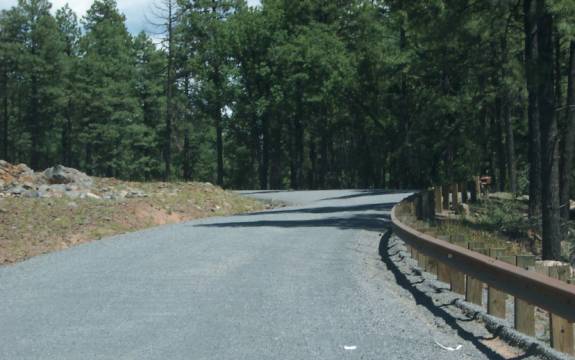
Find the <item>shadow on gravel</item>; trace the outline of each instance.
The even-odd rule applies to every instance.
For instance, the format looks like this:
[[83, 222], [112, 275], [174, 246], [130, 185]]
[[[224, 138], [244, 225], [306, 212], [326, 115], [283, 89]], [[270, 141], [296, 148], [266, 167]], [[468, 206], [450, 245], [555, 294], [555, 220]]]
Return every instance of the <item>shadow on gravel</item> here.
[[268, 220], [231, 222], [207, 224], [192, 225], [198, 227], [223, 228], [231, 227], [233, 228], [270, 227], [295, 228], [302, 227], [336, 227], [342, 229], [357, 229], [379, 231], [383, 231], [389, 228], [390, 224], [389, 220], [390, 216], [387, 214], [365, 214], [363, 215], [356, 215], [348, 217], [333, 217], [321, 219], [307, 220]]
[[244, 195], [250, 195], [267, 194], [284, 192], [288, 192], [285, 190], [257, 190], [255, 191], [238, 191], [239, 194]]
[[304, 208], [281, 210], [274, 211], [274, 210], [258, 212], [240, 215], [241, 216], [267, 215], [284, 214], [296, 214], [300, 213], [304, 214], [308, 213], [315, 214], [321, 214], [332, 213], [347, 212], [370, 211], [390, 211], [397, 202], [391, 202], [389, 203], [385, 203], [369, 204], [353, 206], [338, 206], [326, 207]]
[[392, 230], [388, 230], [383, 236], [379, 245], [379, 254], [382, 260], [395, 277], [396, 283], [411, 293], [417, 304], [423, 306], [435, 316], [444, 320], [447, 325], [457, 332], [458, 336], [471, 343], [480, 351], [490, 359], [513, 360], [520, 360], [534, 355], [528, 350], [526, 354], [512, 358], [503, 357], [482, 343], [481, 340], [490, 340], [497, 337], [497, 332], [493, 334], [493, 338], [478, 337], [467, 331], [460, 326], [456, 321], [472, 321], [474, 318], [464, 319], [456, 319], [442, 308], [449, 306], [451, 304], [437, 305], [426, 294], [419, 290], [414, 285], [420, 282], [411, 282], [403, 272], [401, 272], [390, 258], [389, 251], [389, 240], [392, 234]]
[[353, 194], [335, 197], [325, 198], [319, 201], [336, 200], [342, 200], [355, 198], [369, 196], [383, 195], [390, 194], [395, 194], [408, 193], [411, 191], [405, 190], [379, 190], [373, 189], [375, 190], [353, 190], [358, 193]]

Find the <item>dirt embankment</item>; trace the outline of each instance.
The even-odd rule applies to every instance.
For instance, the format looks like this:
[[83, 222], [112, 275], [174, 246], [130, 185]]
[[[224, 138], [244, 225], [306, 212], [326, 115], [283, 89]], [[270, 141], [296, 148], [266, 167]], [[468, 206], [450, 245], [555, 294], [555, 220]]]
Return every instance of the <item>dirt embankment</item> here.
[[0, 165], [0, 265], [21, 261], [36, 255], [63, 249], [82, 243], [100, 239], [104, 237], [138, 230], [154, 226], [213, 216], [220, 216], [255, 211], [265, 208], [264, 204], [227, 191], [208, 183], [165, 183], [159, 182], [139, 183], [107, 178], [92, 178], [73, 169], [61, 167], [54, 167], [40, 173], [34, 173], [24, 165], [12, 165], [2, 161]]

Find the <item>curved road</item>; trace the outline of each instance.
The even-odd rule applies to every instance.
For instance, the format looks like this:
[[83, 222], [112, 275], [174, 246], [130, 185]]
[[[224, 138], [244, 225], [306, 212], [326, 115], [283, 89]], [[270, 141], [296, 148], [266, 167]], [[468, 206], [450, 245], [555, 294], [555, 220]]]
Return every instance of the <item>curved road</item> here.
[[[365, 191], [317, 191], [313, 192], [243, 192], [248, 196], [285, 201], [296, 205], [267, 212], [224, 218], [214, 218], [158, 228], [108, 239], [32, 259], [16, 265], [0, 268], [0, 359], [115, 359], [250, 359], [446, 359], [485, 358], [484, 354], [449, 330], [437, 328], [427, 314], [402, 294], [378, 256], [378, 248], [382, 233], [388, 224], [389, 211], [405, 194]], [[436, 345], [436, 341], [447, 346], [464, 345], [460, 351], [447, 351]]]

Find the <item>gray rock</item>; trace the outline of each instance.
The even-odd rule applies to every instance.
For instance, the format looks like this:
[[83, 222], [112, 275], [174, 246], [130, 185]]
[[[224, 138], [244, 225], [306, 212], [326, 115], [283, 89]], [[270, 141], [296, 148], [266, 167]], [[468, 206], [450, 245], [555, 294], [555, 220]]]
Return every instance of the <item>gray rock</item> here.
[[58, 165], [51, 168], [46, 169], [43, 174], [45, 178], [49, 184], [73, 184], [81, 188], [88, 189], [93, 186], [93, 180], [89, 176], [82, 172], [78, 170], [72, 168], [68, 168], [61, 165]]
[[90, 192], [86, 193], [85, 197], [89, 199], [98, 200], [102, 199], [101, 198], [101, 197], [97, 195]]
[[34, 190], [26, 190], [20, 194], [21, 197], [26, 198], [37, 198], [41, 197], [41, 195], [38, 191]]
[[20, 177], [23, 177], [30, 176], [34, 175], [34, 171], [29, 167], [25, 164], [18, 164], [17, 166], [16, 164], [16, 169], [18, 172]]
[[16, 185], [8, 189], [6, 192], [7, 193], [11, 195], [20, 195], [27, 191], [24, 188], [24, 187], [20, 185]]
[[65, 196], [71, 199], [84, 199], [86, 196], [86, 192], [82, 191], [68, 191], [64, 193]]
[[24, 189], [30, 190], [31, 189], [35, 189], [34, 183], [33, 185], [31, 182], [25, 182], [21, 184]]
[[67, 186], [62, 184], [53, 184], [55, 185], [50, 185], [48, 188], [49, 191], [55, 193], [63, 193], [69, 191], [67, 188]]
[[125, 196], [127, 198], [135, 198], [146, 197], [147, 195], [146, 193], [139, 189], [129, 189], [129, 190]]

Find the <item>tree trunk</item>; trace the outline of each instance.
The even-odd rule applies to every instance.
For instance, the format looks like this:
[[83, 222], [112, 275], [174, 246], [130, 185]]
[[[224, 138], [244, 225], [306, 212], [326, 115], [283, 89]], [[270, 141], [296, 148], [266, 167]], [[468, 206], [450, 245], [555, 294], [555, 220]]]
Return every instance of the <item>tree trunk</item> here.
[[525, 69], [526, 84], [528, 93], [528, 107], [527, 111], [528, 115], [529, 151], [529, 214], [530, 218], [538, 218], [541, 214], [541, 198], [542, 194], [541, 173], [541, 140], [539, 118], [537, 99], [536, 64], [537, 45], [535, 33], [535, 18], [534, 20], [535, 8], [533, 0], [524, 0], [524, 5]]
[[507, 173], [506, 148], [504, 140], [504, 135], [502, 113], [502, 107], [501, 100], [498, 96], [495, 101], [495, 118], [494, 120], [495, 124], [494, 128], [495, 132], [495, 137], [497, 144], [497, 157], [498, 171], [497, 182], [499, 192], [504, 192], [506, 188], [507, 178]]
[[328, 135], [326, 134], [327, 130], [323, 130], [322, 133], [320, 143], [320, 163], [319, 167], [318, 186], [323, 189], [325, 188], [326, 184], [326, 176], [328, 169]]
[[543, 260], [560, 260], [561, 256], [560, 200], [559, 195], [559, 152], [557, 119], [555, 115], [554, 66], [553, 25], [553, 18], [547, 8], [545, 0], [537, 0], [538, 53], [537, 69], [538, 99], [541, 132], [542, 168], [542, 181], [543, 189], [542, 193], [543, 255]]
[[189, 129], [186, 129], [184, 133], [183, 162], [183, 177], [185, 181], [190, 181], [192, 177], [191, 170], [191, 154], [190, 137], [190, 133]]
[[68, 99], [68, 102], [65, 114], [65, 122], [62, 129], [62, 161], [63, 165], [68, 166], [72, 166], [71, 161], [71, 136], [72, 136], [71, 132], [72, 128], [71, 111], [71, 99]]
[[292, 118], [289, 125], [289, 146], [290, 152], [289, 150], [290, 166], [290, 188], [295, 190], [299, 188], [297, 172], [297, 154], [296, 137], [297, 137], [295, 124], [296, 120], [295, 118], [297, 115], [291, 117]]
[[275, 124], [273, 123], [269, 125], [273, 125], [270, 130], [270, 144], [273, 144], [275, 146], [270, 146], [270, 156], [269, 177], [270, 189], [280, 189], [284, 186], [283, 182], [282, 169], [282, 134], [283, 126], [282, 121], [278, 119], [279, 123]]
[[303, 181], [302, 176], [303, 178], [304, 154], [304, 130], [302, 122], [299, 116], [297, 116], [296, 121], [296, 146], [297, 160], [296, 164], [297, 184], [301, 187]]
[[[555, 56], [554, 58], [555, 60], [555, 104], [561, 105], [563, 101], [562, 96], [563, 96], [562, 89], [561, 79], [562, 75], [562, 71], [561, 61], [562, 57], [561, 44], [561, 37], [558, 30], [556, 26], [554, 26], [553, 33]], [[558, 123], [562, 120], [558, 119]]]
[[3, 123], [2, 140], [3, 160], [9, 161], [8, 147], [9, 129], [9, 123], [8, 100], [8, 77], [6, 73], [4, 73], [3, 90]]
[[92, 150], [92, 145], [89, 141], [85, 146], [85, 172], [89, 175], [93, 175], [94, 171], [92, 161], [93, 157]]
[[[294, 189], [298, 189], [302, 186], [302, 182], [304, 147], [304, 131], [301, 119], [303, 108], [301, 94], [299, 94], [296, 103], [295, 112], [293, 115], [293, 120], [291, 132], [292, 138], [291, 168], [291, 187]], [[297, 87], [301, 89], [301, 86]]]
[[316, 188], [317, 178], [317, 154], [316, 149], [315, 138], [310, 134], [309, 149], [309, 158], [311, 166], [309, 170], [308, 181], [308, 188], [312, 190]]
[[30, 105], [28, 117], [28, 125], [30, 130], [31, 142], [30, 167], [34, 170], [39, 170], [41, 153], [40, 150], [40, 134], [39, 123], [40, 121], [38, 111], [39, 105], [37, 80], [35, 76], [32, 76], [31, 87]]
[[168, 41], [167, 65], [166, 88], [166, 115], [165, 143], [165, 161], [164, 180], [168, 182], [171, 178], [172, 146], [171, 144], [172, 140], [172, 126], [173, 104], [173, 87], [174, 89], [173, 67], [173, 4], [172, 0], [168, 0], [166, 3], [167, 9], [167, 17], [166, 21]]
[[511, 193], [516, 194], [517, 192], [517, 173], [515, 155], [515, 145], [513, 127], [510, 111], [510, 105], [506, 102], [504, 106], [504, 116], [506, 132], [506, 144], [507, 162], [509, 185], [509, 189]]
[[224, 176], [223, 151], [223, 144], [222, 115], [220, 106], [218, 106], [214, 114], [215, 118], [216, 134], [216, 141], [217, 163], [217, 186], [223, 186]]
[[561, 182], [560, 186], [561, 190], [560, 200], [561, 204], [561, 217], [565, 220], [569, 220], [570, 200], [570, 181], [575, 148], [575, 41], [571, 41], [569, 53], [569, 65], [568, 82], [566, 126], [565, 137], [563, 143], [561, 175]]
[[262, 120], [262, 131], [261, 129], [262, 136], [262, 149], [260, 165], [259, 173], [260, 177], [259, 179], [260, 185], [260, 189], [265, 190], [269, 188], [269, 154], [270, 150], [269, 141], [270, 143], [269, 134], [269, 123], [267, 114], [264, 114]]

